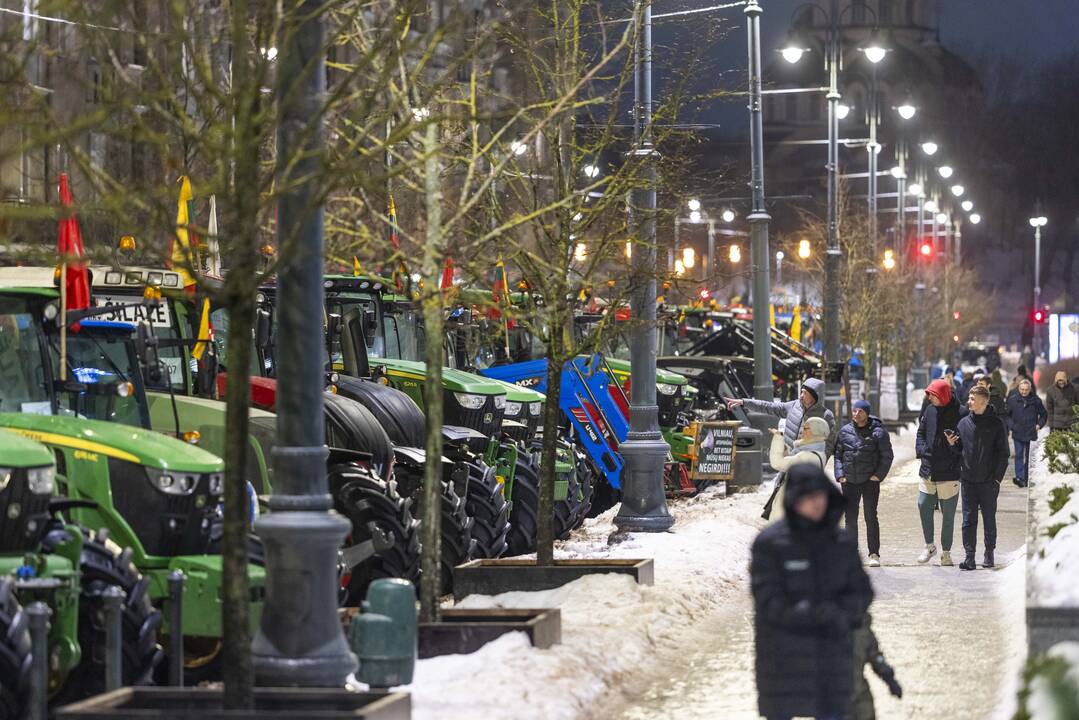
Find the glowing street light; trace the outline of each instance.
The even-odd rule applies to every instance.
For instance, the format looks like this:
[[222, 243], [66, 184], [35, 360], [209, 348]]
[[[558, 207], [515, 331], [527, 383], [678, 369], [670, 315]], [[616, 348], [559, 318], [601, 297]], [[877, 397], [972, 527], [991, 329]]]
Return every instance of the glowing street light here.
[[584, 166], [583, 171], [586, 177], [592, 179], [596, 178], [600, 174], [600, 170], [598, 166], [594, 164], [588, 164]]
[[698, 210], [694, 210], [689, 214], [689, 218], [692, 223], [699, 223], [702, 218], [702, 213]]
[[886, 249], [884, 252], [883, 263], [882, 263], [885, 270], [893, 270], [896, 266], [896, 261], [894, 255], [894, 251], [890, 249]]
[[787, 46], [783, 47], [780, 51], [781, 55], [785, 61], [791, 64], [795, 64], [801, 60], [807, 49], [791, 43], [789, 42]]
[[910, 120], [917, 114], [917, 108], [908, 102], [897, 107], [896, 109], [901, 118], [905, 120]]
[[811, 255], [811, 249], [809, 240], [803, 239], [799, 241], [798, 251], [798, 255], [802, 260], [808, 259]]
[[879, 41], [874, 35], [870, 40], [869, 45], [861, 50], [864, 54], [867, 60], [873, 64], [878, 64], [884, 60], [888, 51]]
[[891, 168], [890, 171], [891, 176], [896, 179], [902, 179], [905, 175], [903, 168], [897, 165]]
[[783, 251], [782, 250], [778, 250], [775, 255], [777, 261], [781, 261], [784, 259], [785, 255]]
[[699, 211], [701, 208], [701, 204], [698, 198], [693, 198], [687, 201], [687, 205], [690, 211]]
[[1047, 218], [1043, 216], [1039, 216], [1037, 217], [1032, 217], [1029, 221], [1031, 226], [1037, 228], [1044, 227], [1047, 223]]
[[519, 140], [514, 140], [511, 144], [510, 149], [513, 155], [517, 156], [521, 156], [527, 152], [528, 148], [527, 144]]
[[948, 221], [949, 217], [947, 213], [943, 212], [938, 212], [936, 218], [936, 219], [939, 224], [944, 224]]
[[974, 207], [974, 203], [970, 199], [962, 201], [961, 205], [962, 210], [968, 213], [972, 211]]
[[929, 156], [935, 155], [939, 148], [936, 142], [928, 141], [922, 143], [921, 146], [922, 152]]
[[685, 268], [683, 263], [681, 259], [677, 259], [675, 262], [675, 271], [676, 275], [681, 276], [685, 274]]
[[960, 197], [964, 194], [965, 190], [964, 186], [960, 184], [954, 184], [950, 189], [952, 194], [956, 197]]
[[946, 179], [950, 178], [953, 175], [954, 171], [952, 167], [947, 165], [944, 165], [937, 168], [937, 171], [941, 178]]
[[722, 220], [727, 223], [733, 222], [736, 216], [732, 209], [725, 209], [721, 215]]
[[935, 201], [931, 199], [927, 199], [924, 203], [923, 207], [926, 212], [933, 213], [937, 212], [938, 207]]
[[736, 244], [731, 244], [729, 250], [729, 259], [732, 264], [740, 263], [741, 259], [741, 252], [740, 247]]
[[695, 250], [691, 247], [687, 247], [683, 249], [682, 263], [684, 268], [691, 269], [695, 266]]
[[970, 223], [976, 225], [980, 223], [982, 218], [981, 218], [980, 214], [976, 213], [971, 213], [969, 218]]
[[578, 262], [584, 262], [587, 257], [587, 245], [582, 242], [580, 243], [576, 243], [574, 250], [574, 259]]
[[915, 182], [910, 184], [907, 189], [907, 192], [911, 195], [917, 197], [922, 195], [923, 189], [921, 184]]
[[836, 116], [839, 120], [843, 120], [847, 118], [851, 111], [851, 107], [844, 103], [838, 103], [836, 106]]

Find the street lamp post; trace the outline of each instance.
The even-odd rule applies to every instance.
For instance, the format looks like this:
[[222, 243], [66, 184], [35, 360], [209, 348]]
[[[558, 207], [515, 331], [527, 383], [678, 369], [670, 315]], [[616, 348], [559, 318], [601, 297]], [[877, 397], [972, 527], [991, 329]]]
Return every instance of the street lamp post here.
[[265, 548], [266, 596], [260, 626], [251, 646], [256, 680], [261, 685], [294, 686], [343, 686], [347, 676], [357, 668], [357, 660], [346, 643], [337, 613], [337, 552], [351, 524], [332, 512], [333, 504], [327, 487], [325, 434], [322, 408], [325, 368], [317, 349], [324, 344], [322, 323], [310, 320], [324, 316], [322, 275], [324, 259], [322, 206], [311, 179], [319, 172], [318, 150], [322, 142], [320, 111], [325, 89], [322, 0], [305, 0], [299, 13], [304, 19], [278, 56], [277, 92], [282, 114], [278, 142], [278, 170], [283, 191], [278, 207], [278, 235], [282, 262], [279, 274], [277, 444], [273, 451], [275, 492], [268, 502], [272, 512], [262, 515], [255, 526]]
[[[1031, 217], [1029, 221], [1035, 232], [1034, 289], [1034, 310], [1041, 310], [1040, 261], [1041, 228], [1047, 224], [1047, 218], [1044, 216]], [[1040, 341], [1041, 339], [1037, 324], [1033, 325], [1033, 331], [1034, 349], [1036, 355], [1041, 353]]]
[[774, 397], [771, 357], [769, 254], [769, 228], [770, 216], [765, 209], [761, 69], [760, 36], [760, 17], [763, 11], [755, 0], [749, 0], [744, 11], [747, 18], [750, 110], [752, 210], [747, 219], [750, 225], [753, 285], [754, 375], [754, 394], [757, 399], [770, 400]]
[[638, 237], [642, 242], [639, 251], [633, 253], [634, 287], [631, 297], [631, 316], [634, 320], [630, 335], [631, 378], [630, 427], [626, 440], [619, 448], [625, 463], [622, 479], [623, 499], [614, 523], [621, 532], [664, 532], [673, 525], [674, 519], [667, 510], [662, 470], [670, 449], [659, 430], [656, 381], [656, 322], [657, 308], [656, 267], [656, 229], [655, 220], [657, 204], [655, 154], [652, 136], [652, 0], [637, 0], [635, 17], [641, 22], [640, 32], [634, 34], [641, 52], [636, 53], [635, 82], [635, 137], [640, 139], [632, 152], [642, 159], [644, 183], [632, 191], [631, 211], [640, 219], [635, 223]]

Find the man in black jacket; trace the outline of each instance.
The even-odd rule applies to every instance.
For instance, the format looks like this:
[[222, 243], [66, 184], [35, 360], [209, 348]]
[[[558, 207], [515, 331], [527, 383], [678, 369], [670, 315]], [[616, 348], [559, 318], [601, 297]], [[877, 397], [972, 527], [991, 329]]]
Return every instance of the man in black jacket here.
[[803, 463], [788, 469], [784, 518], [764, 529], [753, 544], [751, 559], [751, 583], [755, 610], [756, 672], [759, 712], [767, 718], [814, 717], [842, 717], [851, 703], [853, 670], [852, 630], [861, 624], [874, 594], [862, 565], [854, 539], [838, 526], [844, 503], [841, 493], [818, 466]]
[[958, 423], [957, 433], [948, 434], [947, 439], [953, 450], [961, 453], [962, 460], [960, 474], [963, 515], [962, 534], [966, 558], [959, 566], [961, 570], [975, 570], [975, 559], [978, 516], [980, 510], [984, 526], [985, 550], [982, 567], [990, 568], [994, 566], [994, 552], [996, 540], [996, 510], [997, 500], [1010, 455], [1008, 447], [1007, 431], [1003, 422], [990, 407], [990, 392], [983, 387], [977, 386], [971, 390], [968, 402], [970, 413]]
[[847, 501], [845, 522], [847, 531], [852, 535], [857, 543], [859, 503], [863, 503], [869, 554], [867, 564], [871, 567], [880, 567], [880, 532], [877, 511], [880, 492], [880, 483], [886, 476], [894, 459], [888, 431], [880, 419], [869, 415], [870, 404], [861, 398], [853, 403], [852, 420], [841, 428], [837, 437], [834, 459], [835, 476]]

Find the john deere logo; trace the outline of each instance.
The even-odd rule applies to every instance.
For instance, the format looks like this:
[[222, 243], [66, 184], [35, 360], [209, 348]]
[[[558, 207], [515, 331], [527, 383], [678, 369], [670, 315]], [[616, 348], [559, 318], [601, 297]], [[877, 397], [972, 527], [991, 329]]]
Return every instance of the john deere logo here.
[[486, 412], [483, 417], [483, 424], [489, 424], [493, 422], [493, 412]]

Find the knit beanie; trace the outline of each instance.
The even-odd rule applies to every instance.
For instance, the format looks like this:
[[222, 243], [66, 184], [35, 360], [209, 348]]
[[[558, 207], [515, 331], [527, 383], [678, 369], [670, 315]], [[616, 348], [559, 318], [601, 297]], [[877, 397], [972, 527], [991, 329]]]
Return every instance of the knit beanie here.
[[808, 440], [818, 441], [827, 439], [829, 432], [829, 427], [827, 421], [819, 417], [811, 417], [805, 421], [805, 425]]
[[863, 399], [859, 399], [854, 401], [853, 408], [862, 410], [868, 414], [871, 410], [871, 405], [867, 400]]

